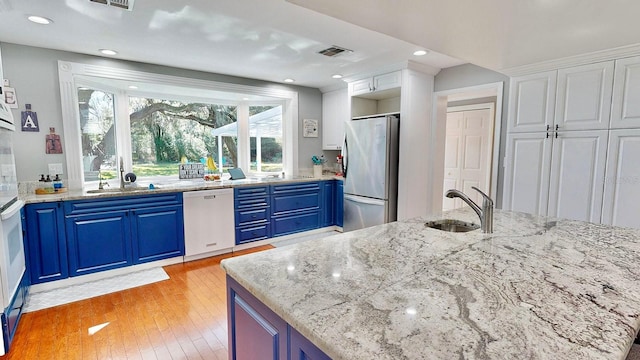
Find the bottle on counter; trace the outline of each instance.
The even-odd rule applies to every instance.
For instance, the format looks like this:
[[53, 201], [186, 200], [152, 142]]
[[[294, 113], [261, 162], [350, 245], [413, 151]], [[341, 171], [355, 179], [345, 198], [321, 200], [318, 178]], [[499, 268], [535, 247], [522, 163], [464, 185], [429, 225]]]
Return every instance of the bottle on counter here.
[[55, 177], [52, 182], [53, 182], [54, 191], [57, 192], [61, 191], [62, 187], [63, 189], [63, 184], [61, 178], [60, 180], [59, 174], [56, 174]]
[[50, 177], [50, 175], [46, 175], [46, 178], [44, 182], [44, 192], [47, 193], [54, 193], [55, 191], [53, 183]]

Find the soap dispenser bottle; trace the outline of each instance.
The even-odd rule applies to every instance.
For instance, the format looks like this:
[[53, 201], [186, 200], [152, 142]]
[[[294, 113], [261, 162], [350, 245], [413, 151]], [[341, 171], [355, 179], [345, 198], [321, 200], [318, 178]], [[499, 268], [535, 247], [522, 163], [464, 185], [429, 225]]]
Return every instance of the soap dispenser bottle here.
[[45, 185], [45, 187], [44, 188], [46, 193], [54, 193], [55, 191], [52, 180], [51, 179], [49, 175], [47, 175], [44, 183]]
[[59, 176], [59, 174], [56, 174], [54, 180], [53, 178], [53, 183], [54, 191], [57, 192], [62, 190], [63, 184]]

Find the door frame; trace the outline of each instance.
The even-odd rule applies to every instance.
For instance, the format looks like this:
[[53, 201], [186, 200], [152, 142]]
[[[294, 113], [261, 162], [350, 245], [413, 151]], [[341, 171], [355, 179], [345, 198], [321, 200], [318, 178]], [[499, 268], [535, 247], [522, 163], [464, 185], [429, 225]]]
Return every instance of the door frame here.
[[433, 93], [433, 118], [431, 132], [431, 152], [433, 155], [433, 161], [429, 176], [432, 182], [428, 190], [430, 193], [428, 198], [432, 199], [429, 209], [431, 213], [437, 213], [441, 212], [443, 199], [441, 194], [443, 193], [444, 169], [444, 162], [446, 129], [447, 105], [449, 96], [469, 94], [466, 99], [482, 98], [490, 96], [496, 96], [496, 101], [494, 115], [491, 180], [491, 184], [488, 195], [495, 201], [498, 193], [498, 181], [500, 149], [500, 140], [502, 117], [504, 82], [495, 82], [486, 84], [448, 90], [439, 91]]

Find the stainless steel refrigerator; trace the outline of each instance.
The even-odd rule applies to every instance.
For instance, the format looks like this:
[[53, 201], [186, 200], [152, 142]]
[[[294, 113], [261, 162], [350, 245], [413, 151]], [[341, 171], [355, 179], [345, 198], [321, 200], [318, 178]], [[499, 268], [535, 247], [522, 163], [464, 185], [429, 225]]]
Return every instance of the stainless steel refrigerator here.
[[397, 114], [372, 117], [363, 117], [355, 118], [345, 124], [345, 142], [342, 153], [345, 177], [344, 188], [344, 208], [343, 231], [350, 231], [394, 221], [397, 219], [398, 149], [399, 118]]

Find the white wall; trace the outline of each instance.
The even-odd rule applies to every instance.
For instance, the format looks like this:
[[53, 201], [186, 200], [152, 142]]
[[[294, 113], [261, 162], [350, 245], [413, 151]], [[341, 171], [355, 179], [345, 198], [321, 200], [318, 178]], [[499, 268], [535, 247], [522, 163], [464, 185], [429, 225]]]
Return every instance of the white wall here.
[[149, 64], [110, 59], [81, 54], [6, 43], [1, 43], [2, 53], [2, 62], [5, 78], [9, 79], [17, 94], [19, 107], [13, 111], [14, 118], [18, 121], [26, 103], [30, 103], [38, 116], [40, 132], [16, 132], [15, 148], [18, 181], [36, 181], [41, 173], [48, 174], [48, 163], [62, 163], [66, 174], [66, 164], [65, 155], [45, 154], [45, 136], [49, 131], [49, 127], [53, 127], [62, 138], [63, 146], [65, 141], [62, 121], [57, 64], [58, 60], [99, 65], [169, 75], [246, 85], [272, 87], [298, 92], [299, 109], [298, 144], [298, 161], [300, 169], [310, 167], [309, 163], [312, 155], [322, 153], [322, 128], [318, 138], [302, 138], [302, 121], [306, 118], [322, 120], [322, 98], [319, 89], [285, 85], [258, 80]]

